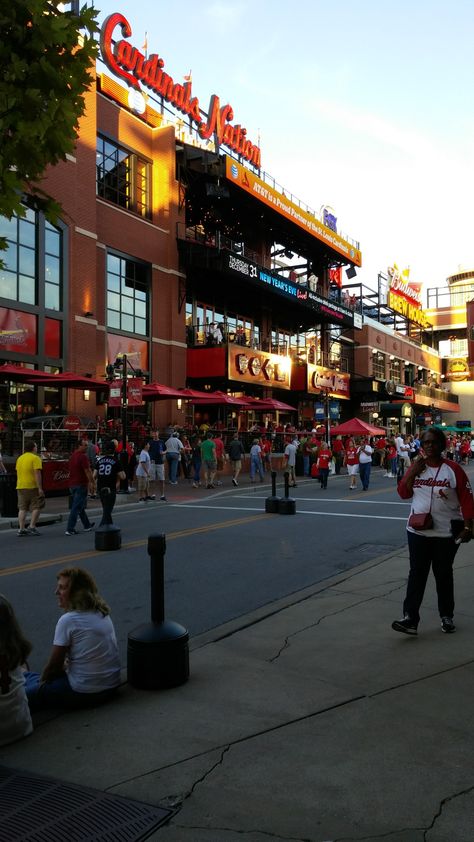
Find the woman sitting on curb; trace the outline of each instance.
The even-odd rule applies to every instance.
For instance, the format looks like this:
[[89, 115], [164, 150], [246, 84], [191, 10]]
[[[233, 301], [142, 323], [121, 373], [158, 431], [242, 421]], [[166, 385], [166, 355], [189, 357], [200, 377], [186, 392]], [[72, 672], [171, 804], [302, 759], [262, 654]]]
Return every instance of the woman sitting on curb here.
[[25, 680], [22, 666], [31, 652], [32, 647], [30, 643], [24, 636], [16, 619], [12, 606], [4, 596], [0, 594], [0, 747], [31, 734], [33, 728], [25, 690]]
[[65, 568], [58, 574], [56, 592], [58, 602], [64, 613], [57, 623], [50, 657], [41, 674], [29, 672], [25, 673], [27, 696], [31, 712], [51, 707], [76, 708], [87, 707], [105, 702], [112, 698], [120, 682], [120, 663], [116, 638], [109, 608], [99, 594], [95, 581], [88, 571], [78, 568]]

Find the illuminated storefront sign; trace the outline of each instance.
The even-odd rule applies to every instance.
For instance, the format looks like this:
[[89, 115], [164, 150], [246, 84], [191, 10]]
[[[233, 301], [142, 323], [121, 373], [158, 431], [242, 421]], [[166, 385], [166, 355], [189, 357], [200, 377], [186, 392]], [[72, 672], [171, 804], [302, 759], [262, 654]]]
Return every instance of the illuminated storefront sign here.
[[400, 271], [395, 263], [394, 266], [388, 268], [389, 284], [389, 289], [411, 302], [416, 307], [421, 308], [422, 302], [420, 294], [409, 282], [409, 268], [400, 273]]
[[251, 195], [299, 226], [304, 230], [336, 251], [358, 266], [362, 266], [362, 258], [360, 250], [344, 239], [333, 230], [322, 223], [317, 217], [301, 208], [281, 193], [271, 187], [233, 159], [226, 156], [226, 177], [233, 183], [237, 185]]
[[[141, 91], [142, 87], [148, 88], [163, 98], [197, 125], [197, 130], [200, 137], [205, 140], [215, 137], [218, 143], [228, 147], [256, 167], [261, 166], [261, 155], [260, 148], [247, 139], [247, 130], [240, 124], [233, 124], [234, 114], [231, 104], [221, 106], [219, 97], [213, 93], [210, 99], [206, 120], [203, 119], [198, 98], [192, 94], [192, 79], [178, 84], [164, 69], [165, 63], [163, 58], [154, 53], [147, 57], [129, 42], [124, 39], [132, 36], [132, 29], [127, 19], [121, 13], [114, 13], [106, 18], [101, 30], [100, 44], [103, 61], [115, 75], [122, 79], [133, 89]], [[112, 43], [114, 31], [120, 26], [123, 39]]]
[[424, 329], [431, 327], [431, 324], [424, 313], [421, 309], [419, 303], [413, 303], [404, 295], [398, 294], [390, 289], [387, 298], [387, 306], [393, 310], [399, 313], [410, 321], [420, 325]]
[[314, 311], [329, 319], [346, 327], [352, 327], [354, 323], [354, 312], [318, 295], [307, 288], [294, 283], [283, 277], [274, 274], [254, 263], [238, 255], [229, 252], [224, 255], [224, 268], [243, 276], [252, 282], [260, 286], [265, 285], [274, 292], [310, 308]]
[[307, 392], [311, 394], [324, 392], [331, 397], [336, 397], [346, 399], [350, 399], [350, 375], [345, 373], [315, 365], [307, 364]]
[[241, 348], [230, 345], [228, 349], [228, 378], [242, 382], [276, 387], [282, 389], [289, 389], [291, 365], [289, 359], [278, 355], [246, 348]]
[[449, 358], [447, 366], [446, 379], [452, 381], [462, 381], [470, 379], [470, 373], [468, 360], [464, 358]]

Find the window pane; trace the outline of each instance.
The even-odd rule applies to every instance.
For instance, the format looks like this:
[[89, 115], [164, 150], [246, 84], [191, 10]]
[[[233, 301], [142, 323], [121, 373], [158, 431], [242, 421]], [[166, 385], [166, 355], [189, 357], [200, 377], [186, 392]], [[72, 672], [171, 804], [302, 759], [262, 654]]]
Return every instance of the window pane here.
[[134, 302], [133, 298], [130, 298], [126, 296], [122, 296], [122, 311], [123, 313], [132, 314], [134, 313]]
[[108, 310], [107, 313], [107, 326], [114, 328], [120, 328], [120, 317], [119, 313], [114, 311]]
[[31, 249], [24, 247], [20, 246], [19, 251], [19, 269], [20, 273], [26, 275], [35, 276], [35, 251]]
[[109, 291], [120, 293], [120, 280], [118, 276], [111, 274], [109, 274], [107, 278], [107, 287]]
[[50, 254], [55, 255], [59, 257], [60, 251], [60, 235], [57, 230], [46, 227], [45, 234], [45, 251]]
[[146, 318], [146, 303], [138, 300], [135, 303], [135, 312], [136, 316], [144, 318]]
[[143, 335], [147, 335], [146, 321], [138, 318], [136, 318], [135, 321], [135, 332], [140, 334]]
[[36, 304], [35, 295], [35, 279], [31, 277], [27, 276], [19, 275], [19, 300], [25, 303], [32, 304]]
[[0, 297], [16, 300], [17, 298], [17, 281], [16, 274], [4, 270], [0, 270]]
[[7, 242], [7, 249], [2, 252], [2, 259], [4, 263], [6, 269], [9, 269], [15, 272], [17, 271], [18, 253], [18, 248], [16, 243]]
[[45, 281], [59, 285], [60, 281], [60, 262], [58, 258], [46, 254], [45, 259]]
[[120, 296], [114, 293], [108, 292], [107, 297], [107, 304], [108, 308], [113, 309], [119, 311], [120, 309]]
[[0, 217], [0, 236], [5, 237], [12, 240], [16, 240], [17, 236], [17, 218], [13, 217], [10, 221], [5, 217]]
[[19, 225], [19, 239], [21, 244], [35, 248], [36, 243], [35, 236], [36, 230], [35, 225], [20, 218]]
[[121, 260], [117, 257], [109, 254], [107, 257], [107, 271], [119, 275], [120, 273]]
[[121, 325], [122, 329], [130, 332], [134, 332], [134, 320], [132, 316], [122, 315], [121, 321]]
[[49, 283], [45, 283], [45, 307], [48, 309], [59, 310], [59, 287]]

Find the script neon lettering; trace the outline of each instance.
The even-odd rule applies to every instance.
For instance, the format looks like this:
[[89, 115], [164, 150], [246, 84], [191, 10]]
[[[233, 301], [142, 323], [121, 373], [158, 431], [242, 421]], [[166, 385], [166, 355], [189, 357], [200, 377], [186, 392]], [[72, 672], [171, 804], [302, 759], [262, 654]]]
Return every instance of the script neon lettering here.
[[219, 98], [213, 94], [210, 99], [207, 122], [202, 119], [198, 98], [192, 96], [192, 81], [183, 84], [175, 83], [173, 78], [163, 71], [165, 62], [158, 54], [152, 54], [148, 59], [135, 47], [123, 40], [118, 41], [112, 49], [112, 39], [116, 27], [120, 27], [123, 38], [130, 38], [133, 32], [127, 19], [121, 13], [115, 13], [107, 17], [101, 30], [100, 41], [101, 50], [104, 61], [115, 74], [126, 81], [131, 86], [140, 90], [140, 82], [164, 98], [197, 124], [199, 136], [203, 139], [208, 139], [215, 135], [218, 144], [224, 144], [256, 166], [260, 168], [261, 156], [260, 148], [246, 138], [247, 130], [240, 125], [231, 125], [234, 115], [232, 107], [228, 104], [221, 108]]

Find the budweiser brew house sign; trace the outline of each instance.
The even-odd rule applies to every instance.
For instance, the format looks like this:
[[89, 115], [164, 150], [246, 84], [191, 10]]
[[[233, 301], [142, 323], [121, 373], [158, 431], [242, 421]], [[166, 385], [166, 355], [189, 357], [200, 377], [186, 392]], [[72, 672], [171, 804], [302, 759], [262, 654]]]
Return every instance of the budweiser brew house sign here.
[[[247, 139], [247, 130], [242, 125], [233, 123], [234, 117], [233, 107], [229, 103], [221, 106], [219, 97], [213, 93], [210, 99], [207, 115], [204, 120], [198, 98], [192, 93], [192, 79], [181, 84], [164, 71], [165, 61], [157, 52], [145, 55], [127, 40], [132, 34], [131, 25], [122, 13], [114, 13], [107, 17], [101, 29], [100, 44], [103, 61], [114, 74], [123, 80], [132, 88], [141, 92], [144, 86], [167, 101], [196, 124], [198, 134], [203, 141], [214, 137], [217, 143], [228, 147], [256, 167], [260, 168], [261, 160], [260, 148]], [[112, 41], [117, 29], [121, 34], [123, 39]]]

